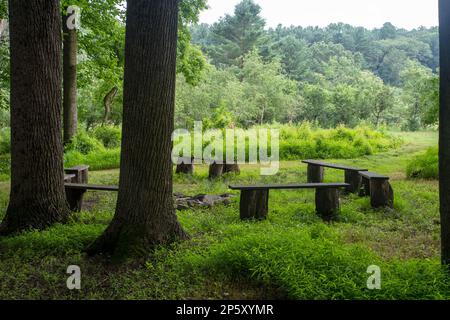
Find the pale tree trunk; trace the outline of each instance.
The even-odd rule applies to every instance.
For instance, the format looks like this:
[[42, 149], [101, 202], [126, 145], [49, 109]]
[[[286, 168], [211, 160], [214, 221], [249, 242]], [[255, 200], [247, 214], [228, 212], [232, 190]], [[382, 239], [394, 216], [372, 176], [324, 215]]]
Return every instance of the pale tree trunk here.
[[109, 120], [111, 114], [111, 110], [112, 104], [118, 92], [118, 88], [115, 86], [110, 90], [104, 98], [103, 102], [104, 104], [104, 115], [103, 124], [106, 124]]
[[7, 26], [8, 28], [8, 23], [6, 19], [0, 19], [0, 41], [6, 32]]
[[[69, 143], [76, 134], [78, 124], [77, 101], [77, 49], [78, 45], [77, 40], [77, 34], [76, 29], [69, 29], [67, 26], [67, 22], [68, 16], [63, 15], [63, 90], [64, 94], [63, 99], [63, 120], [64, 142], [65, 144]], [[67, 13], [67, 8], [65, 8], [65, 13]]]
[[25, 6], [22, 1], [10, 1], [10, 22], [11, 78], [11, 185], [10, 200], [6, 215], [0, 227], [0, 233], [4, 235], [14, 233], [31, 228], [36, 229], [43, 229], [57, 222], [63, 222], [67, 219], [69, 212], [66, 202], [63, 180], [63, 149], [60, 130], [61, 102], [61, 73], [60, 69], [61, 49], [61, 24], [59, 0], [28, 0]]
[[450, 266], [450, 2], [447, 0], [439, 0], [440, 31], [440, 121], [439, 163], [440, 203], [441, 225], [441, 241], [442, 263]]
[[123, 133], [119, 192], [115, 216], [105, 232], [95, 243], [88, 248], [88, 253], [93, 254], [104, 252], [120, 256], [141, 254], [157, 245], [164, 245], [187, 237], [177, 219], [174, 208], [172, 184], [171, 137], [174, 126], [175, 85], [176, 63], [178, 8], [178, 0], [129, 0], [127, 6], [123, 120]]

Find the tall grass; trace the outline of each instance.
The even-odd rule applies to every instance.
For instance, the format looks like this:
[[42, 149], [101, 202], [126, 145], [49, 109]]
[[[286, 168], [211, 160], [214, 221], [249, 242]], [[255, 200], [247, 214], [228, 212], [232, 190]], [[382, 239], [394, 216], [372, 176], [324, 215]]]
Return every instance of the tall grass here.
[[431, 147], [425, 152], [413, 158], [407, 167], [407, 176], [410, 178], [435, 179], [439, 179], [439, 162], [438, 147]]

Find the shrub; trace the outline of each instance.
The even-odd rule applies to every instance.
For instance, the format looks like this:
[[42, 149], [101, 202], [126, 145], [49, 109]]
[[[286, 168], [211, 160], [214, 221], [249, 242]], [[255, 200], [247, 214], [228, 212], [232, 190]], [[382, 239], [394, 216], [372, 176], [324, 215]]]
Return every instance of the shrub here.
[[428, 149], [425, 153], [420, 154], [413, 158], [407, 167], [407, 176], [410, 178], [435, 179], [439, 179], [439, 164], [438, 147], [433, 147]]
[[98, 140], [102, 142], [103, 145], [107, 148], [111, 149], [120, 147], [121, 143], [121, 128], [116, 126], [105, 125], [103, 126], [99, 126], [94, 129], [92, 133], [94, 137]]
[[114, 149], [104, 149], [93, 152], [87, 154], [83, 154], [78, 151], [70, 151], [65, 154], [65, 167], [71, 167], [82, 164], [90, 166], [90, 170], [102, 170], [115, 169], [120, 167], [120, 148]]
[[66, 151], [77, 151], [85, 155], [93, 152], [102, 151], [105, 149], [102, 143], [94, 137], [89, 136], [87, 132], [83, 130], [80, 130], [66, 147]]

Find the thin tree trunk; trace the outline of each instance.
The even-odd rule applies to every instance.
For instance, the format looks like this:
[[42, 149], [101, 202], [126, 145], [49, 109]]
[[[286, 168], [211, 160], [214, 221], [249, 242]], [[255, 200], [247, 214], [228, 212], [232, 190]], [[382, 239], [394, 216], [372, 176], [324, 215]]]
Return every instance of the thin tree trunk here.
[[67, 219], [69, 212], [66, 202], [63, 180], [63, 150], [60, 131], [61, 101], [61, 24], [59, 0], [28, 0], [25, 6], [21, 1], [9, 1], [10, 23], [11, 79], [11, 185], [10, 200], [6, 215], [0, 227], [0, 234], [10, 234], [30, 228], [43, 229], [57, 222], [63, 222]]
[[[67, 26], [67, 22], [68, 16], [64, 15], [63, 18], [63, 90], [64, 94], [63, 101], [63, 107], [64, 113], [63, 117], [64, 129], [64, 142], [65, 144], [69, 143], [76, 134], [78, 124], [77, 101], [77, 49], [78, 45], [77, 40], [77, 34], [76, 29], [69, 29]], [[65, 10], [67, 14], [67, 7]]]
[[104, 98], [103, 102], [104, 104], [105, 113], [104, 114], [103, 124], [106, 124], [109, 120], [111, 113], [111, 107], [115, 97], [116, 97], [118, 90], [119, 89], [115, 86], [110, 90]]
[[171, 150], [171, 137], [174, 127], [174, 114], [178, 5], [178, 0], [129, 0], [127, 6], [123, 122], [123, 133], [119, 193], [115, 216], [105, 232], [97, 241], [88, 248], [88, 253], [112, 253], [117, 256], [141, 254], [154, 246], [167, 244], [187, 237], [176, 217], [173, 201]]
[[440, 29], [440, 119], [440, 132], [439, 155], [440, 166], [439, 170], [440, 178], [440, 203], [441, 225], [441, 241], [442, 263], [450, 266], [450, 2], [447, 0], [439, 0]]

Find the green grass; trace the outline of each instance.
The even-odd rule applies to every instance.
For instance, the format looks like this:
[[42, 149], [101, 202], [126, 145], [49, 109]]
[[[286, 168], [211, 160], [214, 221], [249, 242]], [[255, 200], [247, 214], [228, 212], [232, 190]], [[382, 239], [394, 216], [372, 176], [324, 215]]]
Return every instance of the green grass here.
[[[74, 215], [70, 224], [55, 226], [44, 232], [28, 232], [18, 236], [0, 239], [0, 299], [190, 299], [195, 298], [236, 299], [450, 299], [449, 283], [439, 263], [439, 238], [438, 181], [407, 178], [405, 168], [412, 159], [429, 147], [437, 144], [437, 133], [421, 133], [401, 134], [404, 144], [399, 149], [355, 159], [330, 161], [364, 166], [373, 171], [389, 175], [395, 192], [395, 209], [372, 210], [368, 199], [351, 195], [342, 197], [342, 210], [339, 220], [330, 224], [322, 222], [314, 213], [314, 191], [271, 191], [268, 220], [261, 222], [243, 222], [239, 220], [238, 196], [229, 207], [221, 206], [210, 209], [178, 212], [179, 220], [191, 236], [191, 240], [176, 244], [169, 248], [159, 248], [139, 261], [131, 261], [120, 266], [107, 264], [102, 258], [88, 258], [83, 253], [83, 248], [94, 240], [106, 227], [113, 215], [116, 199], [116, 193], [89, 192], [86, 196], [87, 211]], [[233, 183], [281, 182], [285, 183], [306, 181], [306, 166], [296, 161], [281, 162], [281, 171], [274, 177], [260, 177], [258, 166], [242, 166], [240, 176], [230, 175], [221, 180], [207, 181], [207, 166], [198, 166], [193, 176], [174, 176], [174, 191], [192, 195], [200, 193], [219, 194], [230, 192], [226, 185]], [[67, 265], [80, 265], [82, 272], [82, 290], [76, 292], [66, 289]], [[367, 267], [374, 264], [380, 266], [382, 274], [382, 290], [372, 292], [366, 288]], [[118, 183], [118, 170], [91, 172], [89, 182], [104, 184]], [[0, 183], [0, 216], [4, 213], [8, 198], [9, 183]], [[343, 181], [343, 175], [341, 171], [326, 169], [326, 181]]]
[[439, 179], [439, 162], [438, 147], [431, 147], [424, 152], [418, 155], [412, 159], [409, 163], [407, 167], [407, 176], [411, 178], [434, 179]]

